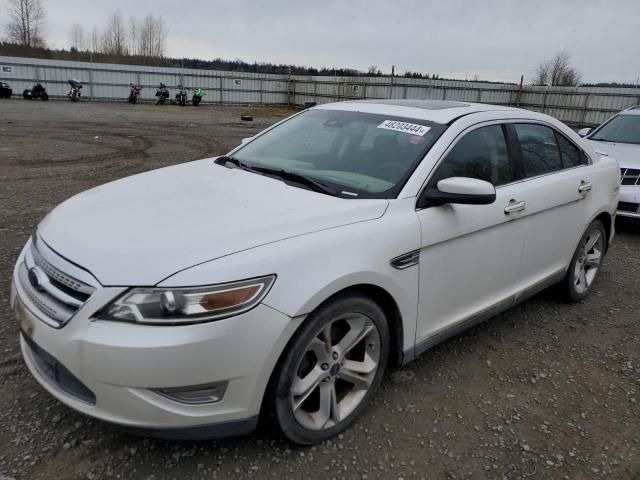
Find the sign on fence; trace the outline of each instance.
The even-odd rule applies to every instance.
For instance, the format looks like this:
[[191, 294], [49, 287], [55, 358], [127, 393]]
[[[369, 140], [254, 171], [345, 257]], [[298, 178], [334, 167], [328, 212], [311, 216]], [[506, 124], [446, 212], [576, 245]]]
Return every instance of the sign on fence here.
[[1, 71], [3, 75], [12, 75], [13, 73], [13, 66], [3, 65], [1, 67]]

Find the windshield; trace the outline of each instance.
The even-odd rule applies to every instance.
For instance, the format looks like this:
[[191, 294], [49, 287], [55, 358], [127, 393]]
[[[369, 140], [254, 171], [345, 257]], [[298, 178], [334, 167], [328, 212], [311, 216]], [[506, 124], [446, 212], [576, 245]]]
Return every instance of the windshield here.
[[594, 134], [589, 137], [591, 140], [611, 142], [624, 143], [640, 144], [640, 115], [618, 115], [598, 129]]
[[330, 187], [341, 196], [367, 198], [394, 198], [422, 158], [447, 126], [427, 121], [356, 112], [317, 109], [303, 112], [260, 136], [235, 152], [232, 157], [249, 167], [256, 166], [287, 171], [314, 180]]

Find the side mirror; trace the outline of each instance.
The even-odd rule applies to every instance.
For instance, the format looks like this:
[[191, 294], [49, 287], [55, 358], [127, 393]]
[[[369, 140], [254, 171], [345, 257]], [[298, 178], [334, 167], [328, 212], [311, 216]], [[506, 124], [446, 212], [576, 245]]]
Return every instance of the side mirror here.
[[252, 137], [246, 137], [241, 140], [241, 144], [244, 144], [248, 142], [254, 138]]
[[579, 130], [577, 132], [580, 137], [586, 137], [592, 130], [592, 128], [583, 128]]
[[482, 180], [464, 177], [453, 177], [441, 180], [437, 184], [437, 188], [428, 188], [424, 190], [417, 204], [418, 208], [423, 208], [450, 203], [455, 204], [466, 204], [481, 205], [492, 204], [496, 198], [496, 194], [495, 187], [490, 183]]

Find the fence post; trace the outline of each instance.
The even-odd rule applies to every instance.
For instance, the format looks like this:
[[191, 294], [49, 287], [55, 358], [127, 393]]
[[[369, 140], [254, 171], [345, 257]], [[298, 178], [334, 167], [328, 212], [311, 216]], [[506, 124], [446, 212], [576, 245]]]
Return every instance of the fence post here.
[[519, 107], [521, 103], [521, 99], [523, 84], [523, 80], [524, 76], [522, 74], [521, 77], [518, 92], [517, 96], [516, 105]]
[[93, 76], [93, 68], [90, 68], [89, 71], [89, 97], [92, 101], [94, 99], [94, 95]]
[[542, 108], [542, 113], [545, 113], [548, 91], [546, 91], [544, 92]]
[[366, 100], [367, 98], [367, 81], [363, 82], [363, 92], [362, 96], [363, 100]]
[[262, 106], [263, 102], [263, 79], [261, 76], [259, 84], [260, 86], [259, 102]]
[[403, 87], [403, 99], [406, 99], [407, 97], [407, 84], [404, 84]]
[[291, 80], [292, 88], [292, 106], [295, 106], [296, 104], [296, 80], [294, 79], [295, 80]]
[[585, 125], [585, 122], [587, 111], [589, 100], [590, 93], [587, 92], [585, 95], [585, 100], [583, 106], [582, 114], [581, 119], [581, 126]]
[[313, 81], [313, 102], [316, 103], [317, 103], [317, 81], [315, 78]]
[[481, 88], [478, 88], [477, 93], [476, 102], [479, 103], [481, 102], [481, 96], [482, 92]]
[[446, 100], [447, 89], [446, 86], [443, 86], [443, 97], [442, 99], [443, 101]]
[[223, 87], [222, 76], [221, 72], [218, 76], [219, 94], [219, 103], [222, 104], [223, 104]]

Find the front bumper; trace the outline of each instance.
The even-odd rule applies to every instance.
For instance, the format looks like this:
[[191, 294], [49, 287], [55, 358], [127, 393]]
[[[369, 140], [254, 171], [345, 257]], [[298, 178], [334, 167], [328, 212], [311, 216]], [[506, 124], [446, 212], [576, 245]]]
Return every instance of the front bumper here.
[[623, 186], [620, 187], [619, 202], [617, 212], [617, 216], [640, 219], [640, 186]]
[[[68, 406], [84, 414], [147, 436], [170, 438], [212, 438], [250, 432], [255, 426], [268, 380], [280, 354], [298, 322], [264, 304], [238, 316], [204, 324], [179, 326], [149, 326], [92, 319], [90, 314], [123, 289], [100, 288], [63, 328], [52, 328], [30, 301], [19, 281], [12, 285], [12, 303], [21, 331], [21, 350], [27, 366], [36, 379], [49, 393]], [[229, 382], [222, 401], [206, 404], [185, 404], [158, 394], [152, 389], [184, 387], [222, 381]], [[52, 374], [43, 358], [55, 366]], [[90, 393], [84, 396], [76, 393], [83, 390], [78, 384]]]

